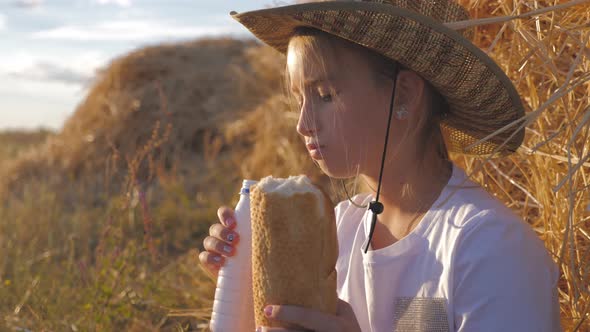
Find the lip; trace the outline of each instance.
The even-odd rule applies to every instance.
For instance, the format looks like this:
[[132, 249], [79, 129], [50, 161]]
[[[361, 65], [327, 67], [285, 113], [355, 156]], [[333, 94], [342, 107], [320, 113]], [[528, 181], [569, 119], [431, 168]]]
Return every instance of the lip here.
[[321, 152], [320, 154], [320, 149], [324, 147], [324, 146], [314, 143], [307, 143], [306, 146], [308, 150], [311, 157], [316, 160], [323, 160]]
[[309, 151], [314, 150], [316, 150], [320, 148], [321, 146], [319, 144], [315, 143], [310, 143], [306, 144], [306, 146]]

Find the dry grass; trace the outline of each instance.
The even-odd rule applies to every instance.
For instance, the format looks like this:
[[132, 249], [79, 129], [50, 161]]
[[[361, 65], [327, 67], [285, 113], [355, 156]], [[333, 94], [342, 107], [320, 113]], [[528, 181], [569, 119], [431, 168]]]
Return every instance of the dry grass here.
[[[0, 314], [8, 326], [50, 330], [134, 330], [189, 330], [208, 320], [214, 284], [196, 265], [190, 249], [199, 246], [220, 204], [234, 205], [240, 179], [305, 173], [324, 185], [335, 201], [343, 197], [310, 161], [295, 131], [296, 119], [281, 91], [284, 58], [268, 48], [231, 40], [211, 40], [141, 49], [113, 62], [97, 79], [91, 91], [66, 124], [63, 131], [25, 155], [16, 159], [2, 172], [0, 188], [6, 198], [0, 208], [0, 247], [5, 254], [0, 260]], [[527, 107], [527, 136], [522, 150], [505, 160], [488, 160], [454, 157], [473, 177], [522, 216], [537, 232], [561, 269], [562, 277], [559, 284], [562, 322], [566, 331], [590, 329], [590, 218], [588, 188], [590, 161], [589, 121], [590, 7], [585, 4], [555, 12], [475, 28], [476, 43], [490, 52], [515, 83]], [[565, 2], [461, 0], [475, 18], [520, 14]]]
[[11, 160], [18, 158], [20, 154], [34, 146], [38, 145], [47, 139], [52, 133], [47, 130], [27, 131], [12, 130], [8, 131], [0, 132], [0, 173], [4, 164]]

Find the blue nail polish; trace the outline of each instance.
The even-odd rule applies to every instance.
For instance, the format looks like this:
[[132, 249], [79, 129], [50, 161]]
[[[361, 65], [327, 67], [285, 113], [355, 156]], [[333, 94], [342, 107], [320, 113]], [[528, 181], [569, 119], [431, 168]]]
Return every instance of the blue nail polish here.
[[227, 240], [231, 242], [234, 240], [234, 234], [230, 234], [227, 236]]

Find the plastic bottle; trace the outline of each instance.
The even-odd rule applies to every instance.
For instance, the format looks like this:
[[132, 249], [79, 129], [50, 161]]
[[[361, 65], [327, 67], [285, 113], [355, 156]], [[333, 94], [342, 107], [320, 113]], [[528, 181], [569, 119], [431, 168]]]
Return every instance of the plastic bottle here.
[[251, 259], [251, 233], [250, 200], [249, 191], [251, 186], [258, 182], [253, 180], [243, 180], [239, 201], [235, 209], [236, 226], [235, 231], [240, 235], [240, 240], [235, 246], [235, 256], [226, 257], [225, 263], [219, 270], [211, 320], [208, 328], [213, 332], [225, 332], [254, 331], [255, 325], [253, 307]]

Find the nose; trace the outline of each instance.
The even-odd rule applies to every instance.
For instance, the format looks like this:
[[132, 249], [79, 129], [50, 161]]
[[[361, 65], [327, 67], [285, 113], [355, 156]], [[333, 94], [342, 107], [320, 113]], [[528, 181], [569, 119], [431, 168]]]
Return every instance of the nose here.
[[312, 137], [316, 135], [318, 130], [317, 126], [317, 122], [314, 114], [312, 111], [312, 107], [308, 103], [304, 103], [300, 111], [298, 122], [296, 128], [298, 133], [303, 136]]

